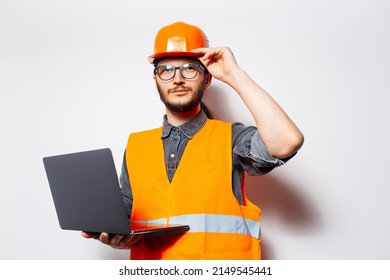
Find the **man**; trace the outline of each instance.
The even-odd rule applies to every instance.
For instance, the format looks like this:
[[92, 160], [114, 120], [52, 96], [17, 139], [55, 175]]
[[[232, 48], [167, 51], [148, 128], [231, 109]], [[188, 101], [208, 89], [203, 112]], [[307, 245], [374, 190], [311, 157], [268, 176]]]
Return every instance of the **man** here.
[[[199, 27], [180, 22], [161, 28], [156, 37], [154, 54], [149, 57], [149, 61], [154, 64], [154, 77], [160, 97], [166, 108], [166, 114], [161, 128], [131, 134], [126, 149], [121, 177], [122, 194], [132, 222], [152, 223], [157, 221], [169, 223], [183, 223], [191, 225], [189, 232], [138, 237], [118, 235], [82, 233], [84, 237], [98, 239], [102, 242], [115, 248], [131, 248], [130, 259], [260, 259], [260, 209], [247, 199], [243, 190], [245, 172], [251, 175], [262, 175], [283, 164], [295, 154], [303, 143], [303, 135], [278, 104], [238, 66], [233, 54], [229, 48], [210, 48], [204, 32]], [[202, 99], [204, 92], [210, 85], [212, 77], [225, 83], [234, 89], [244, 102], [254, 118], [256, 125], [247, 127], [239, 123], [228, 123], [207, 118], [202, 106]]]

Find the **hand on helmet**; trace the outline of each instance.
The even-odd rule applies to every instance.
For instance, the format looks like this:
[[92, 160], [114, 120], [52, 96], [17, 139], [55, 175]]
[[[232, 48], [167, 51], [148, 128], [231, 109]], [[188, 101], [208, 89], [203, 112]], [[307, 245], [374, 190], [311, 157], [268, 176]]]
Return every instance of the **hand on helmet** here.
[[192, 52], [202, 55], [202, 56], [198, 58], [204, 65], [208, 70], [213, 77], [224, 82], [228, 82], [229, 76], [234, 70], [239, 69], [239, 67], [231, 50], [227, 47], [223, 47], [221, 48], [201, 48], [195, 49], [190, 52]]

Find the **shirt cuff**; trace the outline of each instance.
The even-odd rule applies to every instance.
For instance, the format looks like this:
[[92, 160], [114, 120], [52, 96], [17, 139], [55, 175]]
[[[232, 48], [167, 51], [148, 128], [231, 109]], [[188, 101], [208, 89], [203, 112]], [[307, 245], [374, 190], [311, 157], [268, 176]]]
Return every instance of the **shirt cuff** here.
[[256, 128], [254, 130], [242, 137], [240, 145], [234, 147], [234, 153], [243, 159], [239, 161], [241, 161], [245, 170], [251, 175], [259, 175], [267, 173], [275, 167], [282, 165], [287, 161], [284, 159], [279, 159], [272, 156], [267, 149], [258, 132]]

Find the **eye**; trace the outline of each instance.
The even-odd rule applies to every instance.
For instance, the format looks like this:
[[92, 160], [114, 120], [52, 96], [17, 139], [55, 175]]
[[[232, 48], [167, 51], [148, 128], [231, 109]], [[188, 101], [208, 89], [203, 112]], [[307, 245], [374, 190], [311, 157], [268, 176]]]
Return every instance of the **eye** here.
[[194, 64], [188, 63], [190, 64], [184, 64], [182, 65], [182, 69], [188, 72], [192, 72], [197, 70], [197, 66], [198, 65]]
[[157, 72], [160, 74], [164, 74], [171, 73], [174, 69], [174, 67], [170, 65], [161, 65], [157, 68]]
[[164, 72], [173, 72], [171, 71], [175, 68], [173, 66], [169, 65], [164, 65], [162, 66], [161, 67], [161, 71]]

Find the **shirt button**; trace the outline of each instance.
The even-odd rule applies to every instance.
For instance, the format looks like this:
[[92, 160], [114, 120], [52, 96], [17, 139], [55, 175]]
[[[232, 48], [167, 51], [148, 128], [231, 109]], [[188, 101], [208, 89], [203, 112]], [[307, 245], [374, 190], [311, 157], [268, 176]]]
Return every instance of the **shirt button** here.
[[173, 154], [170, 154], [170, 156], [172, 159], [175, 158], [175, 154], [171, 153]]

